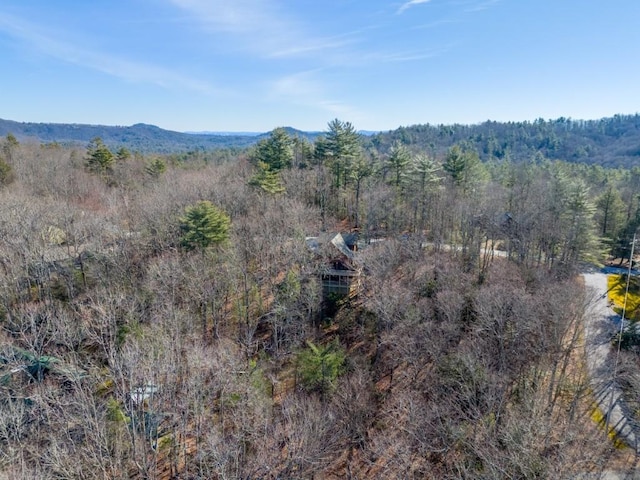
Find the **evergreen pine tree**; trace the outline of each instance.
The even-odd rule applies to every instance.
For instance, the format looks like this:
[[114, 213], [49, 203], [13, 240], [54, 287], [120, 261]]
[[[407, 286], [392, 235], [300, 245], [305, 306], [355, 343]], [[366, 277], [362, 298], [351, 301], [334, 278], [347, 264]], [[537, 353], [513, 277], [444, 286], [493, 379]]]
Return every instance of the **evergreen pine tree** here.
[[231, 220], [226, 213], [208, 201], [200, 201], [195, 204], [186, 208], [184, 216], [180, 218], [181, 225], [180, 226], [182, 232], [181, 243], [184, 248], [188, 250], [200, 249], [204, 252], [209, 246], [219, 244], [224, 242], [228, 239]]

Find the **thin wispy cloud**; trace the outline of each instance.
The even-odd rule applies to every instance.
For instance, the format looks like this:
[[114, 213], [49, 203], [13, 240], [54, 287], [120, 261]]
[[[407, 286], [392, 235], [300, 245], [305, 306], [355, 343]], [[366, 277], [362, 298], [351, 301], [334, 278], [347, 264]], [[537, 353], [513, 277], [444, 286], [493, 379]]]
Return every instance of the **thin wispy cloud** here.
[[436, 57], [444, 53], [448, 49], [433, 49], [433, 50], [418, 52], [378, 52], [369, 54], [363, 59], [366, 63], [395, 62], [410, 62], [428, 59]]
[[347, 115], [351, 118], [355, 118], [359, 117], [359, 113], [351, 106], [341, 101], [328, 98], [327, 90], [321, 78], [322, 70], [320, 69], [303, 71], [280, 77], [271, 84], [269, 98], [273, 101], [284, 102], [300, 106], [311, 107], [311, 108], [328, 112], [333, 116], [340, 116]]
[[272, 97], [281, 98], [310, 98], [320, 96], [323, 92], [322, 84], [318, 79], [319, 70], [308, 70], [280, 77], [271, 83], [270, 92]]
[[462, 19], [445, 18], [447, 19], [442, 19], [423, 24], [417, 25], [410, 28], [413, 30], [425, 30], [453, 24], [457, 23], [461, 23]]
[[401, 14], [411, 7], [421, 4], [429, 3], [432, 0], [410, 0], [404, 3], [397, 9], [396, 14]]
[[317, 104], [316, 106], [320, 108], [329, 113], [330, 113], [331, 117], [348, 118], [357, 123], [361, 121], [365, 117], [362, 113], [352, 106], [348, 104], [342, 102], [336, 101], [325, 101]]
[[485, 0], [477, 3], [471, 6], [464, 11], [469, 12], [477, 12], [485, 10], [491, 7], [499, 2], [501, 0]]
[[230, 35], [228, 49], [238, 48], [267, 58], [280, 57], [299, 57], [339, 49], [351, 41], [347, 39], [325, 38], [310, 34], [301, 22], [279, 7], [275, 2], [268, 0], [235, 0], [231, 3], [227, 0], [167, 0], [172, 4], [192, 16], [192, 21], [206, 31], [215, 34]]
[[314, 40], [309, 43], [295, 46], [289, 45], [280, 50], [275, 50], [269, 53], [269, 57], [273, 58], [282, 57], [286, 57], [307, 55], [317, 53], [323, 53], [329, 50], [334, 50], [342, 49], [350, 45], [357, 43], [354, 39], [349, 39], [343, 38], [341, 39], [335, 38], [330, 38]]
[[372, 31], [376, 31], [380, 28], [374, 24], [358, 29], [340, 33], [332, 36], [317, 38], [309, 38], [305, 42], [289, 44], [284, 50], [271, 52], [268, 58], [295, 57], [305, 57], [310, 58], [314, 61], [327, 67], [341, 67], [359, 65], [363, 57], [367, 55], [369, 39]]
[[[290, 13], [281, 9], [278, 2], [271, 0], [238, 0], [231, 2], [224, 0], [165, 0], [191, 17], [190, 23], [211, 34], [214, 47], [223, 39], [226, 48], [225, 53], [231, 50], [237, 49], [265, 60], [276, 59], [305, 59], [327, 68], [361, 67], [373, 62], [406, 61], [416, 61], [433, 56], [433, 52], [421, 53], [399, 51], [382, 54], [375, 53], [376, 47], [368, 44], [369, 32], [378, 30], [380, 26], [367, 26], [329, 36], [314, 35], [312, 26], [308, 26], [303, 19], [296, 18]], [[431, 0], [410, 0], [400, 7], [399, 12], [413, 6]]]
[[12, 15], [0, 13], [0, 31], [39, 53], [61, 61], [97, 71], [131, 82], [152, 84], [167, 88], [179, 88], [206, 94], [212, 94], [216, 92], [215, 88], [207, 82], [181, 75], [163, 67], [130, 60], [101, 52], [81, 48], [68, 41], [62, 40], [56, 37], [55, 33], [47, 31], [43, 28]]
[[275, 31], [289, 24], [283, 14], [278, 13], [274, 5], [266, 0], [235, 0], [231, 2], [224, 0], [168, 0], [171, 4], [187, 12], [194, 14], [198, 20], [202, 22], [212, 29], [218, 31], [234, 33], [243, 33]]

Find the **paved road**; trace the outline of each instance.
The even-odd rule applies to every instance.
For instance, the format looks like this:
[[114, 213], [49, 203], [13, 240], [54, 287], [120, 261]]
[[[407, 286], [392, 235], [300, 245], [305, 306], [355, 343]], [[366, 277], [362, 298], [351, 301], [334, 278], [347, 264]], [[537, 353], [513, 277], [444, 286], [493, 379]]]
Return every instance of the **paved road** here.
[[608, 416], [608, 424], [613, 428], [620, 439], [640, 453], [640, 428], [630, 422], [625, 415], [621, 391], [614, 380], [615, 362], [615, 350], [611, 346], [610, 340], [620, 326], [620, 318], [609, 306], [607, 296], [607, 276], [603, 273], [583, 273], [589, 302], [585, 319], [585, 338], [586, 360], [591, 385], [598, 404], [603, 413]]

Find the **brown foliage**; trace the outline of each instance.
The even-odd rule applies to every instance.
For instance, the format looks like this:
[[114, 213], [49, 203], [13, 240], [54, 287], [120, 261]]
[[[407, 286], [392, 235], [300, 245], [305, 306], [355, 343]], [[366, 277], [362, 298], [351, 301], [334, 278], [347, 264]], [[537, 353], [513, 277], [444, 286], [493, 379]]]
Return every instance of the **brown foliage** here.
[[[480, 223], [467, 224], [460, 251], [443, 243], [460, 237], [459, 226], [489, 205], [461, 203], [449, 212], [446, 201], [459, 201], [449, 192], [432, 194], [432, 210], [421, 215], [423, 231], [401, 237], [416, 221], [396, 191], [372, 181], [362, 193], [363, 237], [387, 237], [364, 248], [360, 256], [365, 276], [359, 297], [339, 304], [337, 315], [324, 324], [319, 317], [322, 298], [305, 237], [354, 216], [346, 202], [354, 192], [339, 192], [330, 199], [319, 169], [282, 172], [288, 194], [274, 198], [259, 195], [245, 187], [251, 171], [242, 160], [216, 165], [171, 165], [166, 173], [151, 181], [144, 171], [145, 159], [136, 157], [118, 164], [109, 183], [87, 173], [77, 152], [65, 148], [23, 144], [14, 152], [15, 182], [0, 191], [0, 472], [18, 478], [504, 478], [567, 475], [576, 464], [607, 449], [602, 437], [592, 436], [582, 404], [585, 386], [570, 365], [578, 357], [575, 331], [581, 308], [576, 286], [537, 269], [528, 270], [503, 258], [479, 262]], [[179, 250], [179, 218], [185, 207], [205, 198], [231, 215], [230, 243], [203, 256]], [[347, 353], [345, 371], [332, 393], [304, 392], [295, 385], [295, 357], [306, 341], [340, 343]], [[44, 375], [29, 376], [26, 367], [35, 360], [56, 365]]]

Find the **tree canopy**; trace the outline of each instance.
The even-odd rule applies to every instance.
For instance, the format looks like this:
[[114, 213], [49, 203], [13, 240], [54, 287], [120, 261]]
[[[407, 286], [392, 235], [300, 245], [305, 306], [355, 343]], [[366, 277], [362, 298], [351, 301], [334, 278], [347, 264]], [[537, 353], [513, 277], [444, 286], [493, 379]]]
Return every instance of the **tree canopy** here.
[[280, 127], [271, 131], [268, 137], [259, 141], [252, 154], [252, 158], [257, 165], [260, 161], [269, 167], [270, 170], [277, 171], [291, 167], [294, 156], [293, 147], [294, 143], [292, 139], [284, 128]]
[[259, 188], [263, 192], [273, 195], [284, 192], [285, 190], [279, 175], [279, 171], [271, 169], [266, 163], [259, 161], [256, 167], [257, 171], [256, 172], [249, 181], [249, 185]]
[[396, 188], [400, 187], [404, 180], [406, 175], [406, 171], [411, 161], [411, 154], [405, 145], [396, 141], [391, 147], [387, 161], [390, 170], [392, 175], [391, 182]]
[[443, 163], [443, 170], [450, 175], [454, 184], [465, 192], [470, 190], [484, 178], [486, 178], [484, 168], [476, 152], [467, 148], [464, 148], [458, 145], [455, 145], [449, 149]]
[[116, 158], [109, 148], [106, 146], [101, 138], [96, 137], [88, 145], [87, 150], [86, 165], [89, 171], [97, 174], [104, 175], [110, 172], [116, 160]]
[[323, 137], [319, 137], [316, 143], [316, 159], [322, 163], [326, 163], [332, 170], [334, 177], [335, 187], [341, 187], [347, 184], [354, 161], [361, 153], [362, 146], [360, 136], [353, 125], [349, 122], [345, 122], [335, 119], [328, 123], [328, 130]]
[[210, 246], [225, 242], [228, 238], [231, 221], [228, 215], [209, 201], [203, 200], [186, 208], [184, 216], [180, 218], [181, 223], [180, 228], [182, 232], [181, 244], [185, 249], [190, 250], [199, 249], [204, 251]]
[[335, 342], [325, 346], [318, 346], [308, 340], [308, 348], [302, 351], [298, 357], [298, 370], [302, 384], [307, 390], [316, 390], [325, 393], [331, 391], [338, 376], [342, 373], [345, 360], [345, 354], [341, 347]]

